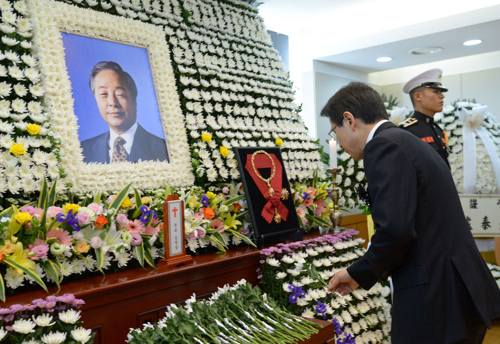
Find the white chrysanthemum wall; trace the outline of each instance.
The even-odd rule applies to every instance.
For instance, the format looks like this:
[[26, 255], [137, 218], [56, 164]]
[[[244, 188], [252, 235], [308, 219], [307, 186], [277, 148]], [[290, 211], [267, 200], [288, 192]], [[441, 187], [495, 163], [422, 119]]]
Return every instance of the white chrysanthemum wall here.
[[[21, 197], [37, 190], [45, 174], [50, 180], [61, 176], [65, 182], [57, 184], [74, 192], [116, 191], [133, 179], [135, 187], [146, 189], [159, 188], [169, 185], [177, 186], [237, 181], [239, 174], [232, 148], [238, 146], [275, 146], [280, 144], [288, 176], [292, 181], [310, 179], [316, 169], [322, 170], [317, 146], [306, 130], [295, 105], [293, 92], [281, 59], [272, 44], [256, 8], [241, 1], [177, 0], [150, 1], [132, 0], [14, 1], [0, 0], [1, 19], [0, 92], [0, 193], [8, 196]], [[60, 30], [147, 47], [149, 51], [163, 123], [168, 137], [173, 163], [147, 162], [140, 164], [84, 164], [79, 143], [75, 136], [78, 124], [73, 111], [73, 96], [64, 60]]]

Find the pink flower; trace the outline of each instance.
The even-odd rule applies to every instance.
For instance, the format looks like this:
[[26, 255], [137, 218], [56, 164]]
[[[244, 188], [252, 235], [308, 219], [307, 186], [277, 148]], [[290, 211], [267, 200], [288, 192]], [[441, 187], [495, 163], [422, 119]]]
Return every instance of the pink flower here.
[[158, 227], [148, 226], [145, 231], [145, 234], [157, 235], [159, 231]]
[[132, 233], [132, 239], [131, 246], [135, 246], [140, 245], [143, 241], [143, 239], [141, 235], [137, 233]]
[[78, 213], [78, 217], [77, 217], [79, 225], [82, 226], [83, 226], [87, 225], [90, 221], [90, 216], [89, 214], [85, 212], [80, 212], [82, 213]]
[[118, 214], [117, 217], [117, 221], [121, 229], [122, 228], [126, 228], [129, 222], [127, 215], [123, 214]]
[[56, 217], [58, 213], [63, 213], [63, 209], [59, 207], [52, 206], [47, 209], [47, 216], [52, 217]]
[[92, 203], [88, 205], [88, 208], [92, 210], [96, 215], [98, 215], [102, 214], [103, 210], [103, 207], [100, 205], [96, 203]]
[[306, 214], [306, 207], [302, 204], [300, 205], [296, 208], [298, 216], [302, 218], [304, 218]]
[[229, 192], [229, 187], [223, 187], [222, 190], [223, 193], [226, 194]]
[[312, 205], [313, 203], [312, 195], [311, 197], [310, 195], [311, 198], [305, 200], [303, 204], [307, 207], [308, 206]]
[[[321, 207], [319, 205], [315, 211], [315, 216], [317, 217], [321, 217], [322, 214], [324, 210], [324, 209], [324, 208]], [[321, 208], [323, 209], [323, 210], [322, 212]]]
[[197, 237], [198, 232], [195, 230], [194, 230], [192, 231], [188, 234], [188, 237], [191, 239], [196, 239]]
[[198, 237], [201, 238], [205, 237], [206, 235], [206, 231], [203, 229], [198, 229]]
[[219, 219], [216, 219], [212, 221], [212, 228], [215, 229], [219, 229], [224, 227], [224, 225], [223, 221]]
[[193, 216], [195, 220], [198, 219], [198, 218], [203, 216], [203, 213], [201, 212], [197, 212], [199, 213], [195, 213]]
[[131, 221], [131, 220], [128, 222], [127, 229], [130, 233], [144, 233], [146, 228], [145, 227], [145, 226], [141, 221], [136, 219], [137, 220]]
[[43, 214], [44, 210], [41, 208], [35, 207], [34, 210], [34, 214], [32, 216], [36, 217], [39, 221], [40, 220]]
[[112, 202], [116, 196], [117, 195], [110, 195], [107, 200], [108, 203], [112, 203]]
[[100, 237], [96, 236], [91, 239], [91, 246], [95, 249], [97, 249], [101, 247], [102, 245], [102, 239]]
[[67, 246], [71, 246], [72, 242], [72, 236], [67, 231], [60, 229], [57, 230], [53, 229], [47, 234], [47, 239], [51, 238], [55, 238], [62, 244]]
[[26, 206], [21, 209], [21, 212], [27, 212], [32, 216], [33, 216], [35, 212], [35, 208], [32, 206]]
[[28, 245], [28, 247], [29, 251], [35, 253], [35, 256], [29, 257], [33, 260], [37, 260], [46, 257], [48, 253], [49, 249], [49, 245], [44, 241], [38, 238], [37, 238], [33, 244]]

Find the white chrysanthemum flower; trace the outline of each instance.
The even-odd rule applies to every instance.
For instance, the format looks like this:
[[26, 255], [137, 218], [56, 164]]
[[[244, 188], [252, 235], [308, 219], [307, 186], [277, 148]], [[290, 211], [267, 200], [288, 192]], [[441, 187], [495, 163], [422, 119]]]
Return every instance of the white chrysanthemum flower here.
[[5, 23], [4, 23], [0, 25], [0, 30], [6, 34], [8, 34], [7, 35], [12, 33], [16, 31], [15, 27]]
[[19, 42], [19, 41], [13, 38], [8, 38], [10, 37], [3, 36], [1, 39], [2, 42], [6, 45], [10, 47], [17, 45]]
[[51, 332], [41, 337], [42, 342], [46, 344], [59, 344], [63, 343], [66, 339], [66, 333], [56, 332]]
[[40, 74], [36, 69], [29, 67], [31, 68], [26, 68], [24, 71], [24, 75], [34, 83], [38, 82], [40, 78]]
[[55, 322], [52, 322], [53, 318], [51, 315], [47, 314], [42, 314], [35, 318], [33, 315], [33, 320], [36, 324], [36, 325], [40, 327], [44, 327], [51, 326], [55, 324]]
[[16, 99], [12, 102], [11, 106], [13, 110], [19, 113], [23, 113], [26, 112], [26, 103], [21, 99]]
[[71, 309], [63, 312], [60, 312], [58, 316], [61, 321], [68, 324], [74, 324], [79, 320], [81, 316], [81, 313], [82, 312]]
[[28, 319], [18, 319], [13, 323], [12, 328], [15, 332], [23, 334], [26, 334], [35, 332], [34, 328], [36, 327], [36, 323]]
[[280, 265], [280, 261], [274, 258], [267, 258], [266, 261], [269, 265], [276, 267], [279, 267]]
[[14, 125], [10, 123], [6, 122], [0, 122], [0, 132], [2, 132], [8, 134], [13, 134], [14, 132]]
[[277, 272], [276, 279], [282, 279], [286, 277], [287, 275], [287, 273], [283, 272], [279, 272], [278, 274]]
[[32, 114], [36, 115], [40, 115], [42, 111], [42, 107], [40, 103], [38, 102], [32, 101], [28, 103], [28, 111]]
[[310, 309], [306, 309], [301, 315], [303, 317], [309, 318], [313, 318], [315, 317], [315, 313], [314, 311]]
[[13, 88], [15, 93], [19, 96], [22, 97], [26, 96], [28, 92], [27, 88], [22, 84], [15, 84]]
[[71, 336], [78, 342], [83, 344], [87, 342], [91, 339], [91, 335], [92, 331], [90, 329], [86, 329], [82, 327], [79, 327], [71, 331]]
[[[15, 269], [8, 267], [5, 274], [4, 279], [8, 287], [14, 289], [24, 285], [23, 280], [24, 282], [24, 274], [19, 274], [16, 269]], [[16, 190], [16, 194], [20, 186], [20, 184], [11, 188], [11, 180], [16, 178], [9, 178], [8, 183], [8, 187], [12, 192], [12, 189]]]
[[41, 86], [37, 85], [34, 85], [30, 86], [30, 92], [33, 96], [38, 97], [40, 97], [44, 95], [44, 90]]
[[11, 93], [12, 90], [11, 85], [10, 86], [7, 82], [3, 82], [1, 83], [0, 84], [0, 97], [8, 97]]
[[23, 80], [25, 77], [23, 71], [19, 68], [15, 66], [10, 66], [9, 68], [8, 66], [9, 75], [14, 78], [18, 80]]

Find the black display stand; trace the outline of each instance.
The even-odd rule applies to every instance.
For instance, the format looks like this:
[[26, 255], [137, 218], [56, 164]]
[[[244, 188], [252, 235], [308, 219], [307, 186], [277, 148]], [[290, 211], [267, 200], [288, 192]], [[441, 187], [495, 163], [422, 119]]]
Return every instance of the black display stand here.
[[[265, 245], [274, 244], [275, 242], [288, 240], [297, 241], [302, 240], [305, 231], [300, 225], [295, 208], [293, 196], [283, 163], [280, 149], [276, 147], [233, 147], [235, 152], [249, 209], [254, 230], [257, 241], [257, 245], [262, 249]], [[268, 153], [275, 155], [282, 167], [282, 188], [287, 189], [290, 195], [287, 200], [281, 200], [288, 210], [287, 220], [279, 223], [273, 221], [269, 223], [262, 217], [261, 213], [267, 201], [260, 191], [245, 167], [246, 164], [251, 155], [258, 150], [263, 150]], [[258, 170], [262, 177], [267, 178], [271, 176], [271, 168], [263, 168]]]

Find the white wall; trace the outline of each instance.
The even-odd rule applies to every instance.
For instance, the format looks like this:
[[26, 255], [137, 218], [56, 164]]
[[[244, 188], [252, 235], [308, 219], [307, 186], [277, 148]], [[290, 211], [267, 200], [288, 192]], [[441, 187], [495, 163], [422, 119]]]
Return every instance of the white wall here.
[[[480, 71], [446, 76], [442, 77], [442, 82], [449, 90], [445, 95], [445, 105], [458, 100], [466, 99], [470, 100], [475, 99], [479, 104], [488, 105], [489, 112], [496, 115], [498, 121], [500, 121], [500, 68]], [[406, 106], [409, 110], [413, 109], [409, 96], [401, 91], [404, 83], [398, 83], [394, 84], [380, 86], [380, 92], [389, 95], [397, 96], [399, 102], [399, 106]]]

